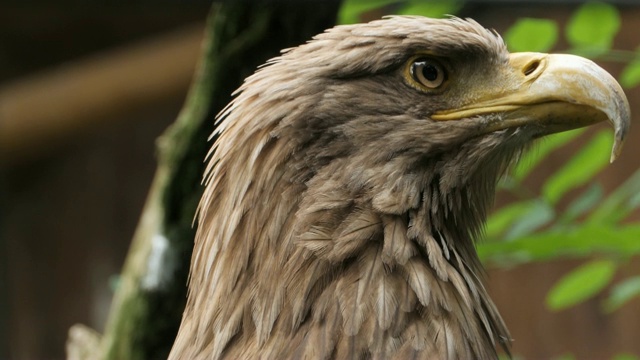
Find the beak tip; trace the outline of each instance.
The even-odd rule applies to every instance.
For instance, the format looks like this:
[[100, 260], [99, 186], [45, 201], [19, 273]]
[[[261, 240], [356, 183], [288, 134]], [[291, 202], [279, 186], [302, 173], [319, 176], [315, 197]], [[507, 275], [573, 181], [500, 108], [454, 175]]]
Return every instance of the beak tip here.
[[606, 112], [609, 119], [608, 119], [614, 130], [614, 140], [611, 152], [610, 162], [613, 163], [620, 155], [629, 129], [631, 118], [631, 112], [629, 103], [622, 88], [613, 77], [610, 77], [610, 86], [613, 90], [613, 94], [610, 108]]
[[614, 141], [611, 152], [610, 163], [612, 163], [620, 156], [626, 137], [629, 128], [630, 122], [630, 109], [623, 92], [621, 97], [625, 100], [622, 113], [617, 116], [609, 119], [614, 129]]
[[612, 148], [610, 160], [610, 163], [612, 163], [620, 156], [624, 142], [624, 137], [619, 134], [616, 134], [614, 139], [614, 143]]

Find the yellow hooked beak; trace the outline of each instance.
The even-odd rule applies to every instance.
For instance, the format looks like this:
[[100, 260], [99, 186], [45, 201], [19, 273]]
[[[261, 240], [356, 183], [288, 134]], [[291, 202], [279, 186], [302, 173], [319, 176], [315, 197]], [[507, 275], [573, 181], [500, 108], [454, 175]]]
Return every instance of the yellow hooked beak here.
[[610, 74], [590, 60], [575, 55], [553, 55], [538, 53], [512, 53], [510, 57], [506, 76], [499, 80], [501, 91], [488, 90], [484, 93], [477, 94], [477, 101], [457, 109], [451, 109], [437, 112], [430, 117], [434, 120], [441, 121], [469, 118], [478, 115], [495, 113], [500, 115], [486, 125], [487, 132], [533, 124], [543, 129], [541, 135], [549, 134], [578, 128], [606, 120], [614, 126], [615, 136], [611, 157], [612, 162], [619, 156], [629, 127], [630, 119], [630, 110], [628, 102], [620, 85]]

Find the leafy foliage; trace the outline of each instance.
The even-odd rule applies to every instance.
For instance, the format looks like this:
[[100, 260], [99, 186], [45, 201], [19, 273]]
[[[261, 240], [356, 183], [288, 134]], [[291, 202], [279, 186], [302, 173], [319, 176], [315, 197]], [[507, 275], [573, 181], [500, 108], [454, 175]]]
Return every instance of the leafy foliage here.
[[636, 49], [635, 59], [629, 63], [620, 76], [620, 82], [623, 87], [630, 88], [637, 86], [640, 82], [640, 48]]
[[556, 310], [567, 308], [597, 293], [605, 287], [610, 281], [615, 273], [616, 267], [615, 263], [609, 260], [596, 260], [581, 266], [568, 275], [564, 277], [552, 288], [547, 297], [547, 304], [549, 308]]
[[617, 9], [612, 5], [601, 2], [592, 2], [581, 6], [573, 15], [566, 27], [566, 37], [570, 44], [575, 47], [575, 51], [587, 56], [593, 57], [608, 52], [611, 48], [614, 38], [620, 27], [620, 18]]
[[609, 164], [609, 150], [611, 147], [613, 136], [611, 130], [605, 130], [596, 134], [586, 146], [560, 169], [547, 180], [542, 189], [542, 195], [547, 202], [551, 204], [556, 204], [563, 196], [568, 191], [592, 180], [593, 176]]
[[344, 0], [338, 15], [338, 22], [341, 24], [350, 24], [359, 22], [361, 14], [377, 9], [379, 9], [391, 4], [399, 2], [395, 0]]
[[[557, 41], [558, 33], [558, 26], [554, 21], [546, 19], [522, 18], [515, 23], [504, 35], [504, 39], [510, 50], [517, 52], [523, 51], [546, 52], [550, 50]], [[530, 36], [535, 33], [537, 36]]]
[[456, 13], [462, 5], [462, 2], [457, 0], [438, 0], [440, 1], [409, 0], [404, 6], [399, 9], [396, 13], [400, 15], [414, 15], [418, 14], [428, 17], [439, 18]]
[[[602, 186], [593, 179], [608, 163], [608, 155], [612, 139], [611, 131], [605, 129], [593, 135], [586, 145], [543, 183], [541, 194], [535, 194], [522, 183], [544, 158], [549, 157], [553, 152], [585, 134], [583, 129], [549, 136], [539, 147], [525, 155], [511, 176], [502, 184], [502, 188], [523, 199], [496, 211], [489, 219], [487, 229], [488, 242], [479, 245], [478, 250], [483, 261], [511, 265], [525, 262], [549, 260], [560, 257], [597, 258], [565, 275], [548, 293], [547, 304], [551, 310], [561, 310], [585, 300], [609, 287], [618, 268], [624, 265], [625, 260], [640, 253], [640, 224], [623, 222], [640, 204], [640, 169], [606, 198]], [[572, 52], [597, 59], [602, 58], [620, 60], [629, 62], [621, 76], [621, 83], [626, 87], [637, 86], [640, 81], [640, 48], [633, 56], [610, 48], [620, 27], [620, 19], [617, 9], [612, 5], [594, 2], [585, 4], [577, 9], [566, 26], [565, 33]], [[520, 19], [506, 34], [505, 39], [511, 50], [543, 51], [556, 45], [557, 37], [544, 19]], [[632, 277], [614, 286], [603, 306], [611, 312], [634, 297], [640, 295], [640, 278]], [[581, 192], [563, 210], [559, 205], [571, 190]]]
[[[548, 294], [547, 303], [551, 310], [561, 310], [585, 300], [609, 287], [616, 272], [631, 257], [640, 254], [640, 223], [628, 223], [624, 220], [640, 206], [640, 169], [607, 197], [595, 177], [609, 162], [612, 135], [610, 130], [598, 131], [571, 159], [546, 180], [539, 195], [523, 183], [543, 160], [553, 155], [555, 151], [586, 135], [584, 128], [546, 137], [531, 151], [525, 154], [515, 169], [500, 185], [501, 190], [512, 193], [519, 200], [496, 210], [487, 221], [486, 241], [478, 245], [478, 252], [484, 262], [501, 265], [515, 265], [526, 262], [548, 260], [560, 257], [567, 257], [594, 259], [562, 277]], [[620, 76], [620, 83], [628, 89], [640, 85], [640, 46], [634, 53], [612, 49], [613, 41], [620, 28], [621, 22], [618, 10], [612, 5], [601, 2], [589, 2], [578, 7], [569, 20], [564, 30], [565, 38], [570, 47], [564, 51], [589, 57], [595, 60], [602, 59], [628, 63]], [[392, 13], [439, 17], [456, 12], [461, 7], [461, 1], [376, 0], [345, 0], [340, 18], [343, 23], [356, 21], [362, 12], [375, 10], [377, 16]], [[510, 51], [530, 51], [547, 52], [558, 44], [560, 31], [557, 22], [547, 19], [522, 18], [503, 34]], [[613, 286], [604, 306], [606, 310], [613, 311], [640, 294], [640, 275], [624, 280]], [[564, 208], [560, 206], [570, 191], [579, 194]], [[619, 355], [619, 359], [628, 359], [623, 355]]]
[[640, 276], [635, 276], [625, 280], [614, 286], [611, 292], [611, 295], [608, 299], [605, 305], [607, 310], [611, 311], [615, 310], [621, 306], [626, 302], [632, 298], [640, 295]]
[[365, 13], [375, 12], [376, 17], [392, 14], [403, 15], [418, 15], [435, 18], [439, 18], [454, 14], [459, 10], [463, 2], [462, 0], [344, 0], [338, 16], [338, 22], [341, 24], [349, 24], [359, 22]]
[[621, 353], [623, 354], [619, 354], [613, 357], [612, 360], [638, 360], [640, 359], [638, 356], [631, 354], [625, 353]]
[[[606, 197], [602, 185], [593, 179], [608, 164], [612, 138], [611, 130], [604, 130], [592, 135], [587, 144], [559, 169], [545, 181], [538, 195], [523, 183], [540, 163], [561, 148], [586, 135], [585, 128], [549, 136], [541, 141], [534, 150], [525, 154], [515, 169], [499, 187], [521, 199], [496, 210], [487, 221], [486, 241], [478, 245], [478, 253], [484, 262], [506, 266], [565, 257], [592, 259], [562, 277], [548, 293], [546, 301], [548, 308], [555, 311], [563, 310], [588, 299], [611, 286], [610, 294], [602, 305], [606, 311], [614, 311], [633, 298], [640, 296], [640, 275], [630, 277], [610, 286], [618, 269], [624, 265], [626, 260], [640, 253], [640, 223], [625, 223], [625, 219], [640, 206], [640, 169]], [[623, 87], [630, 88], [640, 85], [640, 47], [633, 53], [611, 49], [613, 41], [620, 27], [620, 18], [616, 7], [605, 3], [594, 2], [581, 5], [570, 19], [565, 29], [566, 39], [571, 48], [566, 51], [593, 58], [628, 62], [619, 78]], [[517, 21], [503, 36], [510, 51], [528, 51], [547, 52], [555, 46], [559, 39], [558, 25], [553, 20], [525, 18]], [[384, 5], [395, 4], [382, 10], [395, 9], [396, 14], [413, 14], [436, 17], [454, 13], [460, 6], [460, 1], [380, 1], [368, 11]], [[559, 205], [569, 192], [578, 190], [579, 194], [563, 209]], [[617, 354], [614, 360], [639, 360], [637, 356], [629, 354]], [[555, 359], [574, 359], [572, 354], [564, 354]], [[345, 7], [360, 0], [347, 0]]]

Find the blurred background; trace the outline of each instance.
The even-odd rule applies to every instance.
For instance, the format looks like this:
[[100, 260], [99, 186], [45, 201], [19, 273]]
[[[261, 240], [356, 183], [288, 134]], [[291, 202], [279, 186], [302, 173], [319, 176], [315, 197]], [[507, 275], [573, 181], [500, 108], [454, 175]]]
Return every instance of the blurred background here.
[[[121, 269], [155, 170], [155, 140], [179, 114], [198, 58], [205, 21], [210, 4], [202, 2], [174, 5], [164, 2], [160, 5], [142, 3], [93, 6], [59, 6], [40, 4], [0, 4], [0, 358], [25, 359], [64, 358], [64, 346], [70, 325], [82, 323], [102, 332]], [[547, 295], [557, 282], [576, 267], [599, 256], [589, 253], [584, 256], [558, 256], [522, 261], [503, 261], [487, 255], [490, 291], [515, 339], [513, 354], [526, 359], [559, 358], [601, 359], [640, 356], [640, 300], [637, 296], [609, 312], [603, 307], [617, 282], [640, 275], [640, 262], [636, 255], [622, 258], [603, 287], [575, 305], [552, 311]], [[563, 30], [583, 3], [574, 1], [550, 2], [504, 0], [492, 2], [456, 2], [455, 15], [471, 18], [503, 34], [522, 18], [551, 19], [561, 31], [551, 46], [555, 51], [572, 47]], [[640, 166], [640, 131], [634, 123], [622, 156], [613, 164], [596, 173], [587, 183], [570, 188], [557, 205], [557, 216], [594, 183], [601, 184], [604, 195], [616, 191]], [[597, 62], [617, 78], [635, 58], [633, 54], [640, 43], [640, 6], [632, 2], [611, 3], [621, 19], [608, 55]], [[545, 181], [560, 169], [595, 134], [606, 127], [603, 123], [576, 140], [559, 147], [521, 182], [534, 192], [544, 192]], [[632, 81], [625, 89], [635, 115], [640, 113], [640, 89]], [[518, 202], [508, 185], [498, 195], [498, 207]], [[375, 9], [357, 12], [358, 20], [370, 20], [384, 14]], [[637, 210], [628, 212], [623, 224], [640, 221]], [[441, 5], [432, 1], [431, 9]], [[535, 229], [549, 225], [549, 220]]]
[[93, 6], [20, 5], [1, 3], [0, 8], [0, 358], [26, 359], [63, 358], [68, 328], [77, 321], [102, 331], [113, 293], [114, 282], [121, 269], [156, 167], [155, 140], [175, 119], [183, 103], [199, 54], [205, 20], [211, 4], [204, 2], [182, 5], [143, 3]]

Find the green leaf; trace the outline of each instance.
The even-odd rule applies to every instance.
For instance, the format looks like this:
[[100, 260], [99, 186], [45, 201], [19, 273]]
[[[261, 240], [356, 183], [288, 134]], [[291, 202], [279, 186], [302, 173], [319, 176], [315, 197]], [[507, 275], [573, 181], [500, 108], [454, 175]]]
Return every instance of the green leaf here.
[[605, 301], [605, 309], [608, 311], [613, 311], [617, 309], [623, 305], [628, 301], [635, 297], [640, 296], [640, 276], [635, 276], [615, 285], [611, 291], [609, 298]]
[[640, 60], [636, 59], [628, 64], [622, 72], [620, 76], [620, 83], [623, 87], [628, 88], [632, 88], [640, 84]]
[[525, 360], [525, 358], [519, 355], [516, 355], [512, 354], [512, 356], [510, 356], [506, 354], [501, 353], [499, 354], [498, 355], [498, 360]]
[[585, 183], [591, 180], [593, 176], [609, 163], [609, 151], [612, 141], [612, 135], [610, 130], [605, 130], [594, 135], [590, 142], [563, 167], [554, 174], [544, 185], [542, 191], [544, 197], [549, 203], [554, 204], [568, 191]]
[[640, 169], [639, 169], [603, 201], [590, 215], [587, 221], [592, 224], [599, 223], [613, 224], [624, 219], [630, 212], [638, 207], [638, 194], [640, 194]]
[[558, 27], [555, 21], [547, 19], [523, 18], [520, 19], [506, 31], [504, 39], [510, 51], [515, 52], [529, 51], [536, 52], [547, 52], [556, 44], [558, 37]]
[[482, 242], [477, 245], [478, 255], [483, 262], [506, 263], [511, 265], [535, 261], [541, 261], [553, 259], [559, 257], [583, 257], [595, 254], [607, 254], [620, 257], [628, 257], [640, 254], [640, 226], [640, 222], [621, 227], [605, 225], [587, 225], [578, 227], [554, 229], [529, 235], [512, 241], [490, 242]]
[[620, 17], [616, 8], [612, 5], [602, 2], [590, 2], [581, 6], [573, 15], [569, 21], [566, 28], [566, 36], [568, 41], [575, 49], [579, 53], [583, 55], [592, 57], [600, 55], [607, 52], [611, 47], [614, 38], [620, 27]]
[[351, 24], [360, 22], [360, 17], [363, 13], [383, 7], [387, 5], [400, 2], [397, 0], [344, 0], [338, 13], [338, 24]]
[[637, 356], [632, 354], [624, 353], [620, 353], [622, 354], [617, 354], [611, 359], [614, 360], [639, 360], [640, 358]]
[[397, 14], [402, 15], [418, 15], [436, 18], [440, 18], [454, 14], [462, 7], [462, 1], [458, 0], [431, 0], [427, 1], [423, 0], [411, 0], [407, 5], [398, 10]]
[[586, 128], [581, 128], [575, 130], [563, 132], [546, 137], [539, 140], [534, 148], [524, 154], [513, 172], [513, 176], [516, 180], [521, 181], [545, 158], [554, 150], [566, 144], [584, 132]]
[[563, 354], [552, 359], [555, 360], [575, 360], [575, 356], [574, 355], [570, 353], [565, 353], [567, 354]]
[[614, 274], [616, 269], [616, 264], [608, 260], [597, 260], [583, 265], [566, 275], [557, 282], [547, 295], [546, 302], [547, 306], [552, 310], [561, 310], [581, 302], [591, 297], [608, 285]]
[[544, 201], [539, 200], [531, 201], [531, 204], [523, 214], [513, 224], [505, 236], [506, 239], [511, 240], [527, 235], [547, 224], [555, 218], [555, 210]]
[[567, 223], [573, 221], [593, 208], [598, 204], [603, 197], [604, 193], [602, 186], [598, 183], [594, 183], [569, 205], [562, 215], [560, 222]]
[[510, 204], [501, 208], [492, 214], [491, 214], [486, 223], [485, 237], [490, 241], [497, 240], [502, 233], [506, 231], [508, 227], [512, 225], [517, 219], [522, 217], [532, 206], [532, 200]]

